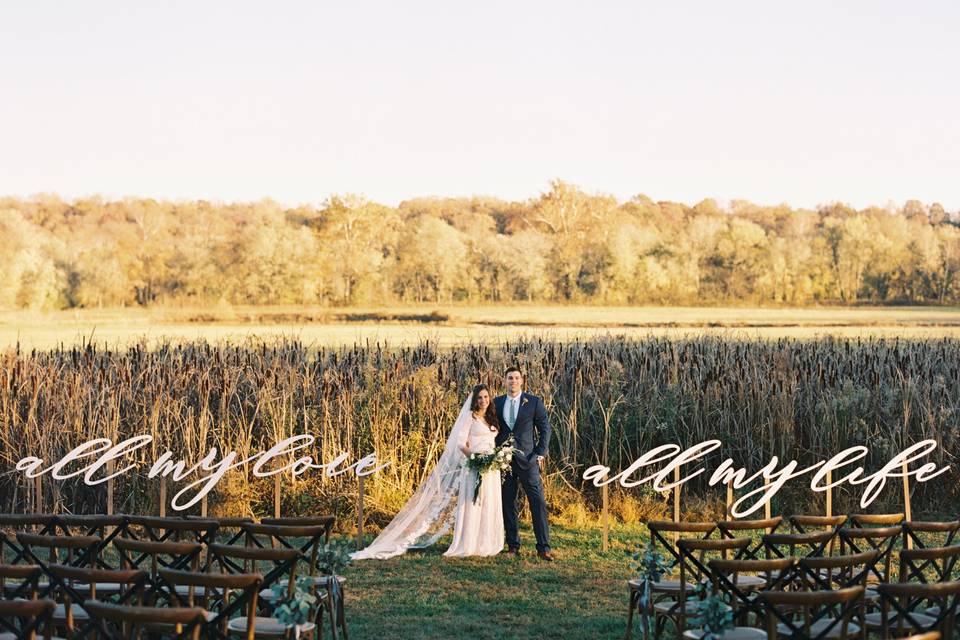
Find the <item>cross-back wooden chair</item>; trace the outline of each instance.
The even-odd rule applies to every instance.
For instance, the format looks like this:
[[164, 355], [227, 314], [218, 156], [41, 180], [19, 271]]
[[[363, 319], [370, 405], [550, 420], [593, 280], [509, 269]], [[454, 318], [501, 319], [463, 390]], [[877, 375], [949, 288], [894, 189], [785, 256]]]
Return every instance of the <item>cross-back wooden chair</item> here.
[[[797, 559], [790, 557], [771, 559], [712, 560], [707, 564], [711, 572], [714, 592], [725, 595], [732, 607], [734, 618], [739, 626], [750, 626], [749, 616], [751, 612], [755, 617], [755, 624], [762, 625], [765, 618], [765, 611], [756, 598], [757, 591], [785, 590], [793, 583]], [[762, 581], [751, 581], [743, 582], [743, 577], [760, 577]]]
[[17, 564], [30, 561], [25, 559], [25, 553], [22, 547], [16, 539], [17, 533], [50, 534], [56, 517], [51, 514], [7, 514], [0, 514], [0, 564]]
[[[717, 527], [722, 538], [732, 538], [741, 537], [745, 534], [762, 531], [766, 534], [774, 534], [783, 521], [781, 515], [766, 519], [717, 521]], [[764, 548], [761, 535], [744, 554], [745, 559], [759, 559]]]
[[[881, 599], [881, 626], [879, 630], [885, 639], [892, 636], [901, 637], [909, 634], [938, 631], [946, 638], [953, 638], [956, 623], [958, 600], [960, 596], [960, 581], [933, 583], [891, 583], [878, 585], [877, 590]], [[936, 614], [931, 613], [931, 608], [923, 607], [924, 602], [933, 602], [936, 606]]]
[[899, 556], [899, 565], [898, 578], [899, 582], [946, 582], [958, 579], [957, 572], [957, 564], [960, 557], [960, 546], [954, 544], [953, 546], [901, 549]]
[[45, 640], [51, 640], [53, 626], [51, 620], [56, 605], [54, 601], [48, 599], [36, 600], [0, 601], [0, 638], [7, 640], [35, 640], [40, 632]]
[[[265, 518], [258, 524], [250, 524], [242, 525], [248, 545], [264, 547], [268, 545], [272, 547], [296, 549], [300, 551], [308, 562], [308, 571], [315, 584], [315, 588], [322, 591], [322, 602], [330, 617], [331, 635], [336, 639], [338, 628], [346, 639], [348, 635], [343, 599], [346, 578], [337, 574], [335, 591], [331, 576], [324, 574], [318, 560], [319, 547], [328, 542], [334, 522], [333, 516], [286, 518]], [[271, 590], [264, 590], [262, 599], [271, 600], [275, 597]]]
[[216, 516], [203, 518], [196, 516], [187, 516], [186, 520], [205, 520], [212, 521], [217, 523], [217, 529], [211, 541], [218, 544], [234, 545], [244, 537], [243, 525], [257, 522], [253, 518], [244, 516]]
[[[661, 551], [669, 561], [671, 573], [667, 579], [650, 583], [650, 599], [645, 613], [649, 616], [654, 617], [653, 607], [658, 601], [671, 598], [678, 599], [680, 592], [680, 581], [671, 577], [678, 570], [679, 556], [675, 542], [669, 539], [670, 535], [699, 534], [704, 538], [709, 538], [716, 529], [716, 522], [685, 522], [675, 523], [671, 521], [648, 521], [646, 525], [650, 533], [650, 545], [654, 550]], [[629, 640], [632, 636], [633, 615], [640, 605], [644, 586], [643, 579], [632, 579], [627, 582], [629, 596], [627, 628], [625, 637]]]
[[68, 637], [84, 637], [90, 632], [94, 625], [85, 603], [110, 598], [118, 604], [142, 604], [145, 585], [148, 580], [148, 573], [140, 570], [112, 570], [52, 564], [47, 566], [46, 570], [51, 579], [53, 595], [58, 605], [52, 616], [55, 626], [67, 628]]
[[[32, 600], [37, 599], [43, 573], [40, 565], [22, 565], [0, 565], [0, 600], [28, 599]], [[47, 587], [48, 582], [44, 582], [42, 586]]]
[[[902, 526], [897, 525], [880, 527], [862, 527], [840, 528], [838, 534], [840, 541], [840, 555], [857, 554], [871, 549], [879, 552], [879, 556], [870, 568], [870, 572], [867, 578], [868, 585], [889, 582], [891, 575], [891, 568], [893, 555], [902, 537]], [[877, 597], [869, 585], [865, 597], [868, 603], [876, 602]]]
[[226, 640], [229, 636], [228, 622], [237, 614], [244, 616], [248, 622], [243, 635], [249, 640], [253, 640], [255, 636], [255, 622], [257, 615], [258, 594], [263, 581], [262, 574], [238, 574], [194, 572], [165, 569], [160, 569], [160, 578], [167, 586], [171, 605], [179, 607], [191, 607], [198, 606], [206, 610], [205, 619], [201, 632], [202, 636], [211, 640]]
[[761, 539], [765, 557], [770, 558], [801, 557], [820, 557], [833, 554], [827, 553], [828, 548], [836, 538], [835, 530], [828, 531], [813, 531], [805, 533], [776, 533], [764, 535]]
[[131, 606], [91, 601], [87, 601], [84, 606], [98, 625], [103, 638], [111, 640], [139, 640], [147, 633], [158, 625], [169, 625], [174, 631], [163, 635], [168, 639], [181, 640], [199, 640], [200, 630], [204, 620], [204, 610], [198, 607], [186, 608], [164, 608], [144, 606]]
[[148, 571], [149, 581], [144, 603], [151, 606], [155, 604], [157, 592], [160, 588], [159, 570], [165, 568], [180, 570], [199, 571], [201, 564], [201, 556], [204, 546], [195, 541], [169, 541], [161, 542], [123, 538], [117, 538], [113, 544], [120, 558], [123, 569], [140, 569]]
[[[27, 561], [39, 566], [45, 575], [50, 576], [49, 565], [56, 564], [64, 564], [70, 566], [81, 567], [85, 566], [92, 568], [97, 566], [97, 555], [101, 548], [101, 539], [96, 536], [65, 536], [22, 533], [17, 533], [17, 540], [23, 551], [24, 557]], [[48, 595], [55, 585], [51, 579], [45, 586], [40, 586], [38, 597], [44, 598]], [[39, 552], [39, 549], [45, 549], [46, 553]]]
[[812, 591], [762, 591], [757, 594], [766, 611], [766, 623], [768, 638], [791, 638], [807, 640], [844, 640], [861, 637], [863, 632], [859, 625], [851, 620], [857, 611], [861, 609], [864, 587], [858, 586], [841, 589]]
[[58, 535], [69, 536], [94, 536], [100, 538], [100, 546], [96, 554], [98, 567], [106, 569], [119, 569], [119, 564], [113, 562], [109, 555], [104, 553], [116, 537], [124, 535], [128, 525], [128, 517], [122, 514], [106, 515], [92, 515], [58, 514], [51, 524], [51, 531], [59, 531]]
[[930, 546], [937, 547], [946, 547], [952, 545], [960, 528], [960, 520], [952, 521], [907, 521], [903, 523], [904, 532], [907, 539], [911, 541], [916, 547], [922, 548]]
[[[231, 545], [215, 545], [210, 546], [215, 563], [224, 573], [245, 574], [260, 573], [263, 577], [258, 602], [264, 605], [259, 609], [265, 609], [268, 615], [272, 610], [272, 586], [286, 576], [286, 592], [287, 598], [294, 593], [299, 562], [303, 560], [303, 555], [298, 549], [284, 548], [266, 548]], [[254, 638], [269, 638], [284, 637], [291, 629], [271, 615], [256, 616], [254, 622]], [[228, 621], [228, 633], [247, 633], [249, 621], [247, 616], [239, 616]], [[312, 633], [317, 627], [316, 622], [308, 622], [301, 632]]]
[[[680, 588], [677, 600], [661, 600], [653, 606], [656, 638], [660, 636], [668, 620], [674, 622], [679, 636], [683, 634], [686, 618], [696, 614], [697, 606], [692, 591], [701, 585], [705, 587], [711, 583], [713, 578], [707, 563], [712, 559], [709, 554], [718, 554], [720, 559], [743, 559], [752, 542], [749, 538], [715, 539], [693, 539], [681, 538], [676, 545], [679, 555]], [[740, 585], [766, 584], [764, 578], [743, 576]]]
[[797, 587], [802, 590], [821, 590], [840, 589], [859, 586], [865, 589], [871, 569], [881, 556], [879, 551], [873, 549], [859, 553], [835, 556], [811, 557], [799, 558], [797, 565]]
[[849, 523], [850, 527], [869, 527], [874, 526], [883, 527], [887, 527], [895, 525], [902, 525], [905, 521], [905, 513], [888, 513], [886, 514], [851, 514], [849, 517]]
[[219, 525], [216, 520], [204, 518], [191, 518], [144, 516], [128, 516], [129, 522], [128, 533], [129, 537], [159, 542], [172, 541], [191, 541], [206, 544], [215, 542], [216, 533]]

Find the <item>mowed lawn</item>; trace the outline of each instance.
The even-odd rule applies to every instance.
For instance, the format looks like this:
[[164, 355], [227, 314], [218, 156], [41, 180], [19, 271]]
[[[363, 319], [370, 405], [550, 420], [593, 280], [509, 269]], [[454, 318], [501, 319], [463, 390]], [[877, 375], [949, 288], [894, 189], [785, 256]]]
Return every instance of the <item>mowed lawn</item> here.
[[625, 630], [627, 602], [626, 581], [631, 574], [629, 553], [645, 535], [641, 526], [614, 528], [611, 532], [611, 551], [601, 553], [601, 529], [552, 526], [551, 535], [557, 561], [543, 562], [536, 557], [533, 534], [528, 524], [522, 528], [523, 554], [519, 559], [503, 553], [492, 558], [452, 559], [441, 557], [449, 542], [449, 535], [432, 548], [388, 560], [362, 560], [347, 568], [346, 608], [350, 637], [361, 640], [369, 638], [429, 639], [437, 638], [506, 639], [577, 638], [621, 638]]
[[347, 345], [380, 342], [396, 346], [414, 344], [426, 339], [448, 346], [466, 343], [500, 342], [526, 336], [563, 340], [603, 335], [649, 336], [683, 336], [703, 334], [772, 339], [782, 337], [811, 338], [825, 335], [930, 338], [945, 336], [960, 337], [960, 309], [953, 307], [851, 307], [747, 308], [547, 306], [526, 305], [436, 306], [425, 305], [384, 308], [342, 308], [287, 306], [259, 307], [85, 309], [37, 313], [25, 311], [0, 311], [0, 350], [19, 344], [25, 349], [51, 349], [63, 344], [69, 347], [92, 341], [115, 349], [145, 340], [149, 346], [163, 341], [224, 340], [239, 342], [293, 338], [310, 345]]

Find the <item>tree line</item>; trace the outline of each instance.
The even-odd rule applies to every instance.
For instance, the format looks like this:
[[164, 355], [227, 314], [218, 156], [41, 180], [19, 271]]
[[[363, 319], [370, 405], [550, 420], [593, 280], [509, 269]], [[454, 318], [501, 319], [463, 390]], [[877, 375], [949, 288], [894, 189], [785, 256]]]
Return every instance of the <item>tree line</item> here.
[[503, 301], [621, 305], [745, 303], [757, 304], [874, 303], [953, 304], [960, 302], [960, 214], [948, 214], [941, 205], [909, 200], [900, 207], [854, 209], [838, 202], [811, 210], [734, 201], [722, 207], [709, 198], [691, 206], [638, 195], [625, 202], [557, 180], [536, 197], [517, 203], [487, 197], [411, 199], [393, 208], [356, 195], [332, 196], [318, 206], [284, 207], [271, 200], [243, 203], [84, 198], [68, 202], [54, 195], [0, 199], [0, 308], [64, 308], [175, 304], [289, 304], [490, 303]]

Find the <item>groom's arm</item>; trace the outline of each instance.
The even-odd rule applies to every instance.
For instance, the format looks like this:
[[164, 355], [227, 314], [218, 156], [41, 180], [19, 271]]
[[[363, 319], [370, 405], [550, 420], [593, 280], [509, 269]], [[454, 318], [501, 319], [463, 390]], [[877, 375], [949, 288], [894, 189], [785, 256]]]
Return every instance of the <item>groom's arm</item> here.
[[534, 456], [541, 457], [545, 457], [549, 444], [551, 433], [551, 429], [544, 403], [541, 397], [538, 401], [534, 416], [534, 425], [538, 430], [539, 438], [533, 451]]

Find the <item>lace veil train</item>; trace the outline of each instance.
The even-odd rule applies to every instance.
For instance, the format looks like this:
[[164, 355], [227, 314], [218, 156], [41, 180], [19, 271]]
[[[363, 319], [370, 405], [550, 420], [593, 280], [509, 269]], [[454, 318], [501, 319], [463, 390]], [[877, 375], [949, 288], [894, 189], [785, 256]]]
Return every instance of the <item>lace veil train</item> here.
[[444, 449], [434, 469], [372, 543], [364, 549], [351, 554], [352, 559], [385, 559], [402, 554], [411, 548], [422, 548], [432, 545], [449, 530], [454, 518], [460, 473], [465, 463], [465, 458], [457, 446], [461, 431], [470, 427], [472, 396], [471, 392], [464, 403], [447, 439]]

